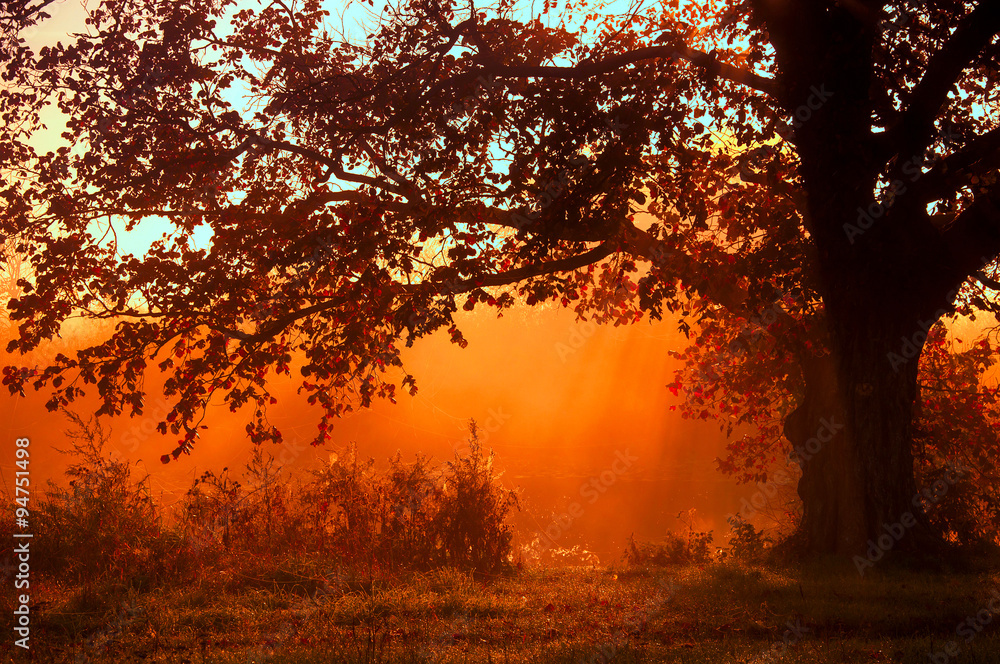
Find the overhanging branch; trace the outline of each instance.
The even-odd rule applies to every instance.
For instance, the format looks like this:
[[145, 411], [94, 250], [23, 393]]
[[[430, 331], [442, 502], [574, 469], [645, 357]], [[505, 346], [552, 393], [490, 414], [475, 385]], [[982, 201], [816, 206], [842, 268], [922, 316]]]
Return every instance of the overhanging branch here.
[[777, 89], [774, 80], [720, 61], [713, 55], [685, 46], [662, 45], [646, 47], [611, 56], [598, 61], [585, 61], [572, 66], [516, 65], [504, 65], [487, 61], [484, 65], [484, 70], [491, 75], [499, 77], [528, 78], [561, 78], [572, 79], [587, 78], [612, 72], [627, 66], [645, 61], [657, 59], [684, 59], [697, 66], [712, 70], [717, 76], [749, 87], [774, 97]]
[[[609, 241], [583, 253], [568, 257], [525, 266], [508, 271], [456, 281], [442, 282], [434, 282], [387, 290], [382, 303], [387, 306], [391, 301], [393, 291], [398, 294], [430, 287], [437, 293], [454, 295], [471, 291], [477, 288], [512, 284], [532, 277], [559, 272], [574, 270], [599, 261], [615, 252], [618, 248], [616, 243]], [[343, 299], [333, 299], [290, 312], [270, 322], [255, 333], [250, 334], [237, 330], [208, 326], [219, 331], [239, 339], [244, 343], [256, 343], [275, 336], [297, 321], [318, 313], [342, 307], [346, 304]]]
[[608, 241], [583, 253], [565, 258], [525, 266], [504, 272], [457, 282], [453, 287], [449, 287], [450, 291], [456, 294], [466, 292], [482, 287], [509, 285], [532, 277], [559, 272], [575, 270], [597, 262], [614, 253], [618, 248], [614, 242]]

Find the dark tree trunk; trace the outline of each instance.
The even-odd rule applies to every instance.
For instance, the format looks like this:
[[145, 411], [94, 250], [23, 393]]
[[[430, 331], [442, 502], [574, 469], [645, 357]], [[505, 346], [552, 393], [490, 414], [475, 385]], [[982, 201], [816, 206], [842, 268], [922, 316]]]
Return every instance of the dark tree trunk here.
[[[913, 411], [919, 356], [927, 331], [919, 329], [922, 316], [935, 321], [941, 314], [943, 294], [924, 269], [940, 249], [936, 231], [912, 210], [882, 207], [874, 198], [879, 171], [870, 141], [870, 115], [867, 110], [869, 62], [870, 36], [863, 32], [854, 33], [852, 39], [825, 47], [843, 50], [843, 59], [826, 55], [838, 64], [824, 72], [829, 99], [796, 134], [825, 309], [831, 356], [803, 361], [808, 394], [799, 410], [789, 419], [788, 438], [801, 447], [818, 436], [826, 421], [831, 438], [814, 457], [804, 463], [800, 491], [804, 506], [802, 530], [808, 548], [815, 552], [847, 554], [876, 562], [891, 552], [923, 550], [937, 542], [920, 508], [912, 503], [916, 491], [911, 451]], [[790, 91], [791, 108], [808, 102], [817, 71], [792, 71], [795, 86]], [[848, 232], [848, 226], [862, 224], [862, 234]], [[833, 417], [842, 426], [830, 432]]]
[[833, 552], [851, 549], [858, 542], [864, 540], [865, 528], [858, 516], [863, 513], [864, 497], [852, 441], [845, 428], [846, 412], [840, 398], [835, 360], [831, 355], [805, 359], [802, 364], [806, 387], [805, 399], [786, 419], [783, 432], [792, 445], [792, 457], [803, 470], [797, 491], [803, 503], [803, 514], [800, 531], [807, 549], [817, 552]]
[[[848, 554], [878, 561], [889, 552], [939, 553], [944, 543], [931, 531], [916, 494], [912, 453], [913, 412], [919, 357], [928, 328], [946, 312], [956, 288], [986, 261], [1000, 246], [997, 211], [1000, 192], [980, 199], [943, 230], [933, 225], [918, 191], [926, 183], [906, 167], [921, 164], [934, 137], [933, 122], [935, 83], [931, 76], [930, 97], [911, 101], [909, 121], [877, 135], [872, 132], [872, 88], [880, 86], [872, 59], [882, 33], [860, 17], [864, 3], [840, 3], [837, 10], [823, 3], [785, 3], [752, 0], [755, 16], [767, 25], [777, 60], [780, 102], [795, 131], [791, 138], [798, 154], [806, 225], [813, 241], [832, 354], [824, 358], [801, 358], [806, 384], [805, 399], [786, 421], [785, 434], [795, 447], [807, 446], [833, 417], [844, 424], [805, 461], [799, 491], [805, 506], [801, 530], [807, 547], [815, 552]], [[985, 2], [979, 10], [983, 20], [968, 23], [966, 39], [955, 47], [957, 54], [972, 43], [989, 44], [996, 10]]]
[[860, 297], [858, 289], [854, 298], [832, 298], [836, 303], [830, 309], [832, 354], [802, 361], [806, 392], [802, 403], [786, 420], [784, 433], [793, 446], [793, 457], [803, 469], [798, 491], [804, 505], [800, 533], [808, 550], [819, 553], [836, 553], [854, 556], [860, 572], [895, 552], [941, 553], [944, 545], [930, 527], [917, 497], [912, 451], [913, 405], [916, 397], [919, 354], [933, 315], [920, 321], [921, 307], [912, 306], [900, 297], [880, 301], [874, 297]]

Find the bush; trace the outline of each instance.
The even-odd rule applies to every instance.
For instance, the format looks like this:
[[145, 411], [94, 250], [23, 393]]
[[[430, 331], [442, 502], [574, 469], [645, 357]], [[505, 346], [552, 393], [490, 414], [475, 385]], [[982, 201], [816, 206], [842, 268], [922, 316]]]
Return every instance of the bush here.
[[441, 490], [437, 497], [436, 515], [432, 518], [430, 533], [435, 540], [435, 562], [439, 565], [449, 565], [485, 573], [492, 573], [510, 570], [513, 531], [505, 522], [510, 509], [518, 505], [515, 493], [498, 485], [497, 476], [492, 473], [493, 454], [484, 457], [478, 438], [475, 422], [470, 422], [470, 451], [465, 457], [456, 452], [454, 461], [448, 461]]
[[[712, 560], [711, 545], [714, 539], [712, 531], [704, 532], [694, 530], [689, 518], [684, 522], [687, 526], [687, 536], [668, 530], [663, 540], [657, 543], [645, 542], [637, 543], [631, 535], [624, 556], [626, 564], [633, 566], [659, 566], [693, 564], [703, 564]], [[682, 518], [683, 513], [677, 517]]]
[[320, 551], [332, 553], [345, 562], [364, 561], [390, 569], [402, 568], [416, 570], [452, 566], [481, 573], [498, 573], [510, 570], [512, 551], [512, 532], [506, 520], [511, 508], [517, 506], [516, 494], [502, 488], [492, 472], [492, 454], [485, 456], [478, 440], [476, 425], [471, 422], [468, 454], [455, 453], [455, 458], [433, 471], [427, 459], [419, 455], [413, 464], [404, 464], [399, 455], [389, 460], [389, 470], [383, 475], [376, 473], [372, 459], [363, 463], [358, 461], [356, 448], [351, 447], [343, 459], [337, 458], [321, 470], [314, 472], [314, 478], [302, 491], [302, 525], [310, 531], [307, 537]]
[[258, 554], [276, 554], [284, 552], [293, 544], [285, 537], [292, 531], [288, 527], [290, 491], [281, 481], [280, 468], [275, 466], [273, 457], [265, 456], [259, 448], [254, 448], [244, 474], [246, 485], [233, 479], [225, 467], [219, 475], [209, 471], [195, 480], [182, 505], [181, 527], [185, 543], [191, 552], [201, 557], [216, 555], [224, 551], [243, 551]]
[[738, 515], [732, 515], [728, 520], [733, 533], [729, 536], [729, 544], [728, 555], [742, 562], [758, 562], [762, 561], [768, 549], [773, 543], [772, 539], [756, 528], [750, 523], [744, 520]]
[[[106, 457], [107, 432], [100, 426], [67, 412], [74, 428], [67, 432], [75, 461], [67, 468], [68, 487], [52, 484], [33, 510], [38, 556], [32, 555], [33, 569], [62, 581], [135, 586], [172, 576], [176, 579], [205, 564], [221, 569], [247, 568], [293, 570], [273, 583], [315, 581], [322, 573], [302, 575], [295, 571], [333, 562], [343, 578], [389, 576], [398, 571], [452, 568], [483, 574], [504, 573], [512, 568], [512, 531], [506, 521], [511, 508], [517, 506], [516, 494], [501, 487], [492, 471], [492, 454], [486, 455], [479, 444], [475, 423], [471, 422], [469, 449], [435, 468], [424, 456], [407, 465], [396, 455], [385, 472], [376, 472], [373, 461], [359, 462], [356, 447], [312, 473], [311, 479], [293, 484], [285, 479], [273, 458], [256, 448], [239, 481], [225, 468], [219, 475], [209, 471], [197, 478], [181, 502], [173, 525], [165, 527], [162, 511], [151, 495], [147, 476], [134, 481], [128, 462]], [[0, 530], [13, 532], [13, 515], [9, 507], [0, 513]]]
[[495, 574], [511, 569], [512, 531], [505, 521], [511, 508], [517, 505], [515, 493], [501, 488], [492, 472], [492, 455], [486, 456], [480, 447], [474, 421], [470, 427], [469, 450], [435, 469], [420, 454], [412, 464], [405, 464], [398, 454], [389, 460], [387, 472], [377, 472], [373, 460], [360, 461], [354, 445], [313, 473], [310, 480], [290, 487], [280, 481], [280, 471], [256, 449], [247, 468], [244, 484], [230, 477], [227, 468], [219, 475], [209, 472], [195, 481], [183, 504], [184, 533], [188, 542], [202, 556], [228, 554], [313, 554], [333, 561], [347, 573], [364, 568], [368, 577], [404, 570], [423, 570], [449, 566], [481, 573]]
[[159, 511], [151, 495], [147, 476], [134, 482], [127, 462], [106, 457], [103, 450], [108, 441], [107, 431], [93, 420], [85, 422], [75, 413], [64, 411], [73, 426], [65, 435], [74, 443], [71, 451], [58, 450], [77, 459], [64, 472], [70, 480], [67, 487], [61, 487], [50, 481], [46, 492], [32, 511], [38, 554], [32, 556], [33, 569], [56, 576], [63, 580], [90, 581], [100, 579], [139, 585], [161, 576], [168, 571], [168, 551], [176, 547], [176, 539], [163, 529]]

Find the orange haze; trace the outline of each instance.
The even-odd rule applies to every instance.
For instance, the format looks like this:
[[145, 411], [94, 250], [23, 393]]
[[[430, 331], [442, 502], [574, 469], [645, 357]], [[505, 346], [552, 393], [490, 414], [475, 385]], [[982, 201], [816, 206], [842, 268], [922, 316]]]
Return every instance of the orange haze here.
[[[398, 449], [408, 461], [418, 450], [441, 460], [451, 457], [453, 446], [466, 438], [468, 418], [475, 418], [483, 431], [480, 439], [495, 452], [505, 485], [520, 488], [523, 511], [515, 518], [522, 536], [553, 526], [560, 546], [581, 545], [599, 554], [604, 563], [620, 554], [630, 533], [650, 540], [681, 526], [676, 514], [695, 507], [698, 526], [715, 529], [717, 538], [725, 531], [724, 515], [739, 509], [739, 496], [751, 493], [716, 472], [713, 459], [723, 453], [724, 439], [714, 424], [682, 420], [678, 412], [668, 410], [673, 398], [665, 388], [677, 363], [666, 352], [686, 344], [673, 323], [641, 324], [616, 328], [577, 323], [569, 310], [514, 311], [499, 320], [488, 312], [466, 314], [459, 321], [470, 343], [464, 351], [440, 334], [419, 341], [403, 355], [409, 371], [418, 378], [418, 396], [402, 395], [396, 405], [383, 402], [336, 424], [332, 444], [314, 449], [303, 443], [313, 436], [319, 413], [295, 394], [292, 379], [274, 387], [280, 402], [271, 409], [271, 419], [285, 433], [286, 443], [270, 451], [290, 467], [309, 465], [356, 440], [361, 453], [382, 462]], [[213, 405], [195, 452], [163, 467], [158, 457], [174, 448], [175, 436], [163, 437], [152, 430], [163, 410], [153, 380], [144, 416], [111, 420], [113, 448], [147, 472], [168, 503], [178, 498], [205, 469], [241, 468], [251, 448], [243, 430], [248, 416]], [[36, 492], [48, 477], [58, 478], [67, 461], [52, 449], [65, 446], [63, 417], [44, 411], [44, 394], [29, 393], [26, 398], [3, 397], [5, 448], [11, 449], [16, 436], [29, 436], [32, 441], [32, 477]], [[14, 461], [12, 452], [0, 460], [6, 486], [10, 487]], [[94, 400], [87, 398], [77, 412], [94, 412]]]

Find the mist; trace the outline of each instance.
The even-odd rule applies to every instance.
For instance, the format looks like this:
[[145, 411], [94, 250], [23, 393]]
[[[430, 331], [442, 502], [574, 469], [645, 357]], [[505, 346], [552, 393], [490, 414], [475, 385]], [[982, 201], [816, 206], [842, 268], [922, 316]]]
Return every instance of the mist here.
[[[656, 541], [669, 529], [685, 530], [680, 513], [698, 530], [714, 530], [719, 545], [726, 530], [725, 515], [739, 510], [740, 500], [754, 488], [739, 485], [716, 470], [714, 459], [724, 454], [725, 438], [716, 423], [685, 420], [669, 406], [678, 402], [665, 388], [678, 364], [667, 352], [684, 348], [686, 341], [672, 320], [615, 327], [576, 321], [572, 311], [549, 309], [508, 312], [502, 319], [489, 312], [464, 312], [456, 319], [470, 343], [465, 350], [450, 342], [446, 334], [434, 334], [403, 351], [404, 366], [418, 379], [418, 395], [400, 394], [397, 404], [380, 401], [335, 423], [331, 441], [321, 447], [310, 446], [320, 414], [295, 393], [297, 378], [272, 378], [268, 385], [279, 401], [268, 413], [286, 439], [268, 450], [284, 467], [301, 473], [356, 444], [359, 455], [381, 464], [398, 451], [407, 462], [420, 453], [442, 463], [467, 445], [470, 418], [476, 421], [481, 445], [496, 452], [495, 466], [505, 487], [518, 489], [521, 509], [512, 519], [520, 542], [527, 543], [540, 535], [546, 547], [587, 553], [566, 559], [610, 562], [620, 556], [630, 536]], [[229, 469], [237, 474], [253, 449], [244, 429], [250, 414], [212, 403], [194, 452], [164, 466], [158, 459], [176, 446], [175, 435], [162, 436], [153, 429], [167, 410], [158, 375], [147, 375], [148, 399], [142, 416], [103, 419], [110, 428], [110, 453], [121, 455], [146, 473], [166, 505], [177, 501], [203, 471]], [[45, 392], [2, 399], [8, 438], [30, 436], [36, 453], [35, 481], [59, 480], [69, 459], [54, 450], [67, 447], [65, 417], [44, 410]], [[92, 389], [74, 408], [87, 414], [98, 407]], [[2, 466], [8, 485], [13, 466]]]

